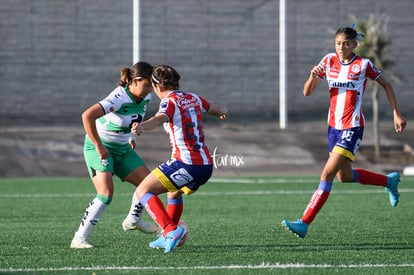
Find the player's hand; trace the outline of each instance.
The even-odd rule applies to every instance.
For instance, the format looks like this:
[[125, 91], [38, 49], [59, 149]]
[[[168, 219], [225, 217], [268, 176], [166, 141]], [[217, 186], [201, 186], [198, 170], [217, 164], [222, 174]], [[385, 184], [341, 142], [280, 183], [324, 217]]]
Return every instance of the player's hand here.
[[221, 108], [221, 112], [222, 114], [218, 117], [221, 117], [219, 118], [223, 120], [227, 119], [228, 115], [228, 111], [226, 107], [222, 106]]
[[135, 149], [136, 145], [136, 141], [131, 139], [130, 141], [129, 139], [129, 143], [132, 149]]
[[405, 128], [407, 124], [406, 120], [402, 117], [398, 115], [397, 115], [395, 116], [394, 117], [394, 124], [395, 130], [397, 133], [402, 132]]
[[135, 122], [132, 124], [131, 131], [134, 135], [135, 135], [139, 136], [143, 131], [143, 129], [139, 123]]
[[322, 64], [318, 64], [318, 65], [313, 67], [311, 71], [311, 77], [314, 78], [318, 76], [320, 74], [324, 72], [325, 72], [326, 69], [324, 65]]
[[109, 152], [107, 148], [102, 144], [101, 144], [97, 146], [96, 145], [96, 150], [101, 160], [107, 159], [109, 156]]

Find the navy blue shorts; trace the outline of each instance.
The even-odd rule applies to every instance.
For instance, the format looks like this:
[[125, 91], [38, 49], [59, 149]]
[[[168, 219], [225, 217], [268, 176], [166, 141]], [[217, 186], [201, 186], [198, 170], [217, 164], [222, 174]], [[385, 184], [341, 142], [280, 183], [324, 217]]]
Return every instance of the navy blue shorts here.
[[335, 152], [340, 154], [348, 158], [352, 161], [356, 160], [355, 159], [355, 154], [359, 148], [363, 135], [364, 127], [357, 127], [343, 130], [339, 130], [329, 126], [328, 131], [328, 144], [330, 153]]
[[163, 163], [156, 168], [152, 171], [159, 180], [163, 185], [169, 192], [173, 192], [178, 190], [182, 190], [186, 195], [189, 195], [197, 190], [200, 186], [204, 184], [208, 181], [212, 174], [213, 169], [213, 165], [189, 165], [175, 159], [172, 159], [168, 161]]

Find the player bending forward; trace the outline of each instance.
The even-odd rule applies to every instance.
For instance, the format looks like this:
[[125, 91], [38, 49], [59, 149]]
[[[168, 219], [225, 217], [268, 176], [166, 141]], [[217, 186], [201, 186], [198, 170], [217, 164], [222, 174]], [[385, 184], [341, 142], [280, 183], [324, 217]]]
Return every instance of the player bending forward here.
[[[149, 130], [162, 125], [169, 136], [172, 152], [171, 159], [161, 164], [146, 177], [136, 189], [136, 195], [140, 202], [164, 233], [156, 240], [150, 243], [151, 248], [164, 248], [165, 253], [171, 252], [186, 235], [185, 228], [178, 224], [183, 210], [183, 203], [182, 194], [190, 195], [209, 180], [212, 174], [212, 158], [205, 143], [202, 122], [202, 113], [207, 113], [225, 119], [227, 118], [227, 109], [222, 106], [210, 103], [198, 95], [179, 90], [179, 82], [180, 76], [172, 67], [165, 65], [154, 66], [152, 77], [152, 83], [154, 91], [161, 100], [158, 112], [155, 116], [140, 124], [135, 124], [131, 131], [138, 135], [144, 130]], [[168, 192], [168, 204], [166, 210], [158, 195]]]

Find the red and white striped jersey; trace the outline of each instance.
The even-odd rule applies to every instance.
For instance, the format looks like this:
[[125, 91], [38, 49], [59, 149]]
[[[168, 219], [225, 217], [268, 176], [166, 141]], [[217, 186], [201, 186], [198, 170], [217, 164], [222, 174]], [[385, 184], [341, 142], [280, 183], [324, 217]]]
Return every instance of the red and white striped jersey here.
[[160, 103], [158, 113], [165, 114], [170, 120], [162, 125], [169, 136], [172, 152], [172, 157], [190, 165], [201, 165], [212, 164], [212, 158], [204, 141], [204, 137], [202, 123], [202, 114], [210, 109], [210, 103], [204, 99], [192, 93], [185, 93], [181, 91], [173, 91], [165, 98]]
[[318, 76], [322, 79], [326, 77], [328, 83], [330, 95], [330, 105], [328, 117], [328, 124], [332, 127], [341, 130], [355, 127], [364, 126], [364, 116], [362, 110], [362, 99], [368, 78], [375, 80], [382, 74], [381, 70], [377, 69], [369, 59], [363, 58], [357, 55], [347, 64], [342, 63], [336, 53], [329, 53], [321, 60], [320, 64], [324, 65], [326, 70]]

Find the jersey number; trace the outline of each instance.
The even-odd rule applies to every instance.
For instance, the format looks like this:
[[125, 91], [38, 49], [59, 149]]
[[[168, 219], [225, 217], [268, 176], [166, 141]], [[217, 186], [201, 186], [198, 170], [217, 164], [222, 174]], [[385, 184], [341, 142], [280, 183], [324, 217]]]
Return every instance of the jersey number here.
[[349, 142], [351, 141], [354, 133], [354, 131], [346, 130], [347, 131], [343, 131], [342, 136], [342, 140], [345, 140]]
[[[202, 143], [203, 139], [203, 135], [202, 128], [201, 123], [202, 125], [202, 121], [197, 121], [197, 123], [195, 122], [190, 122], [186, 124], [185, 129], [185, 134], [187, 138], [188, 142], [188, 144], [192, 149], [196, 151], [200, 149], [200, 143]], [[194, 133], [194, 129], [197, 129], [200, 135], [198, 136]]]

